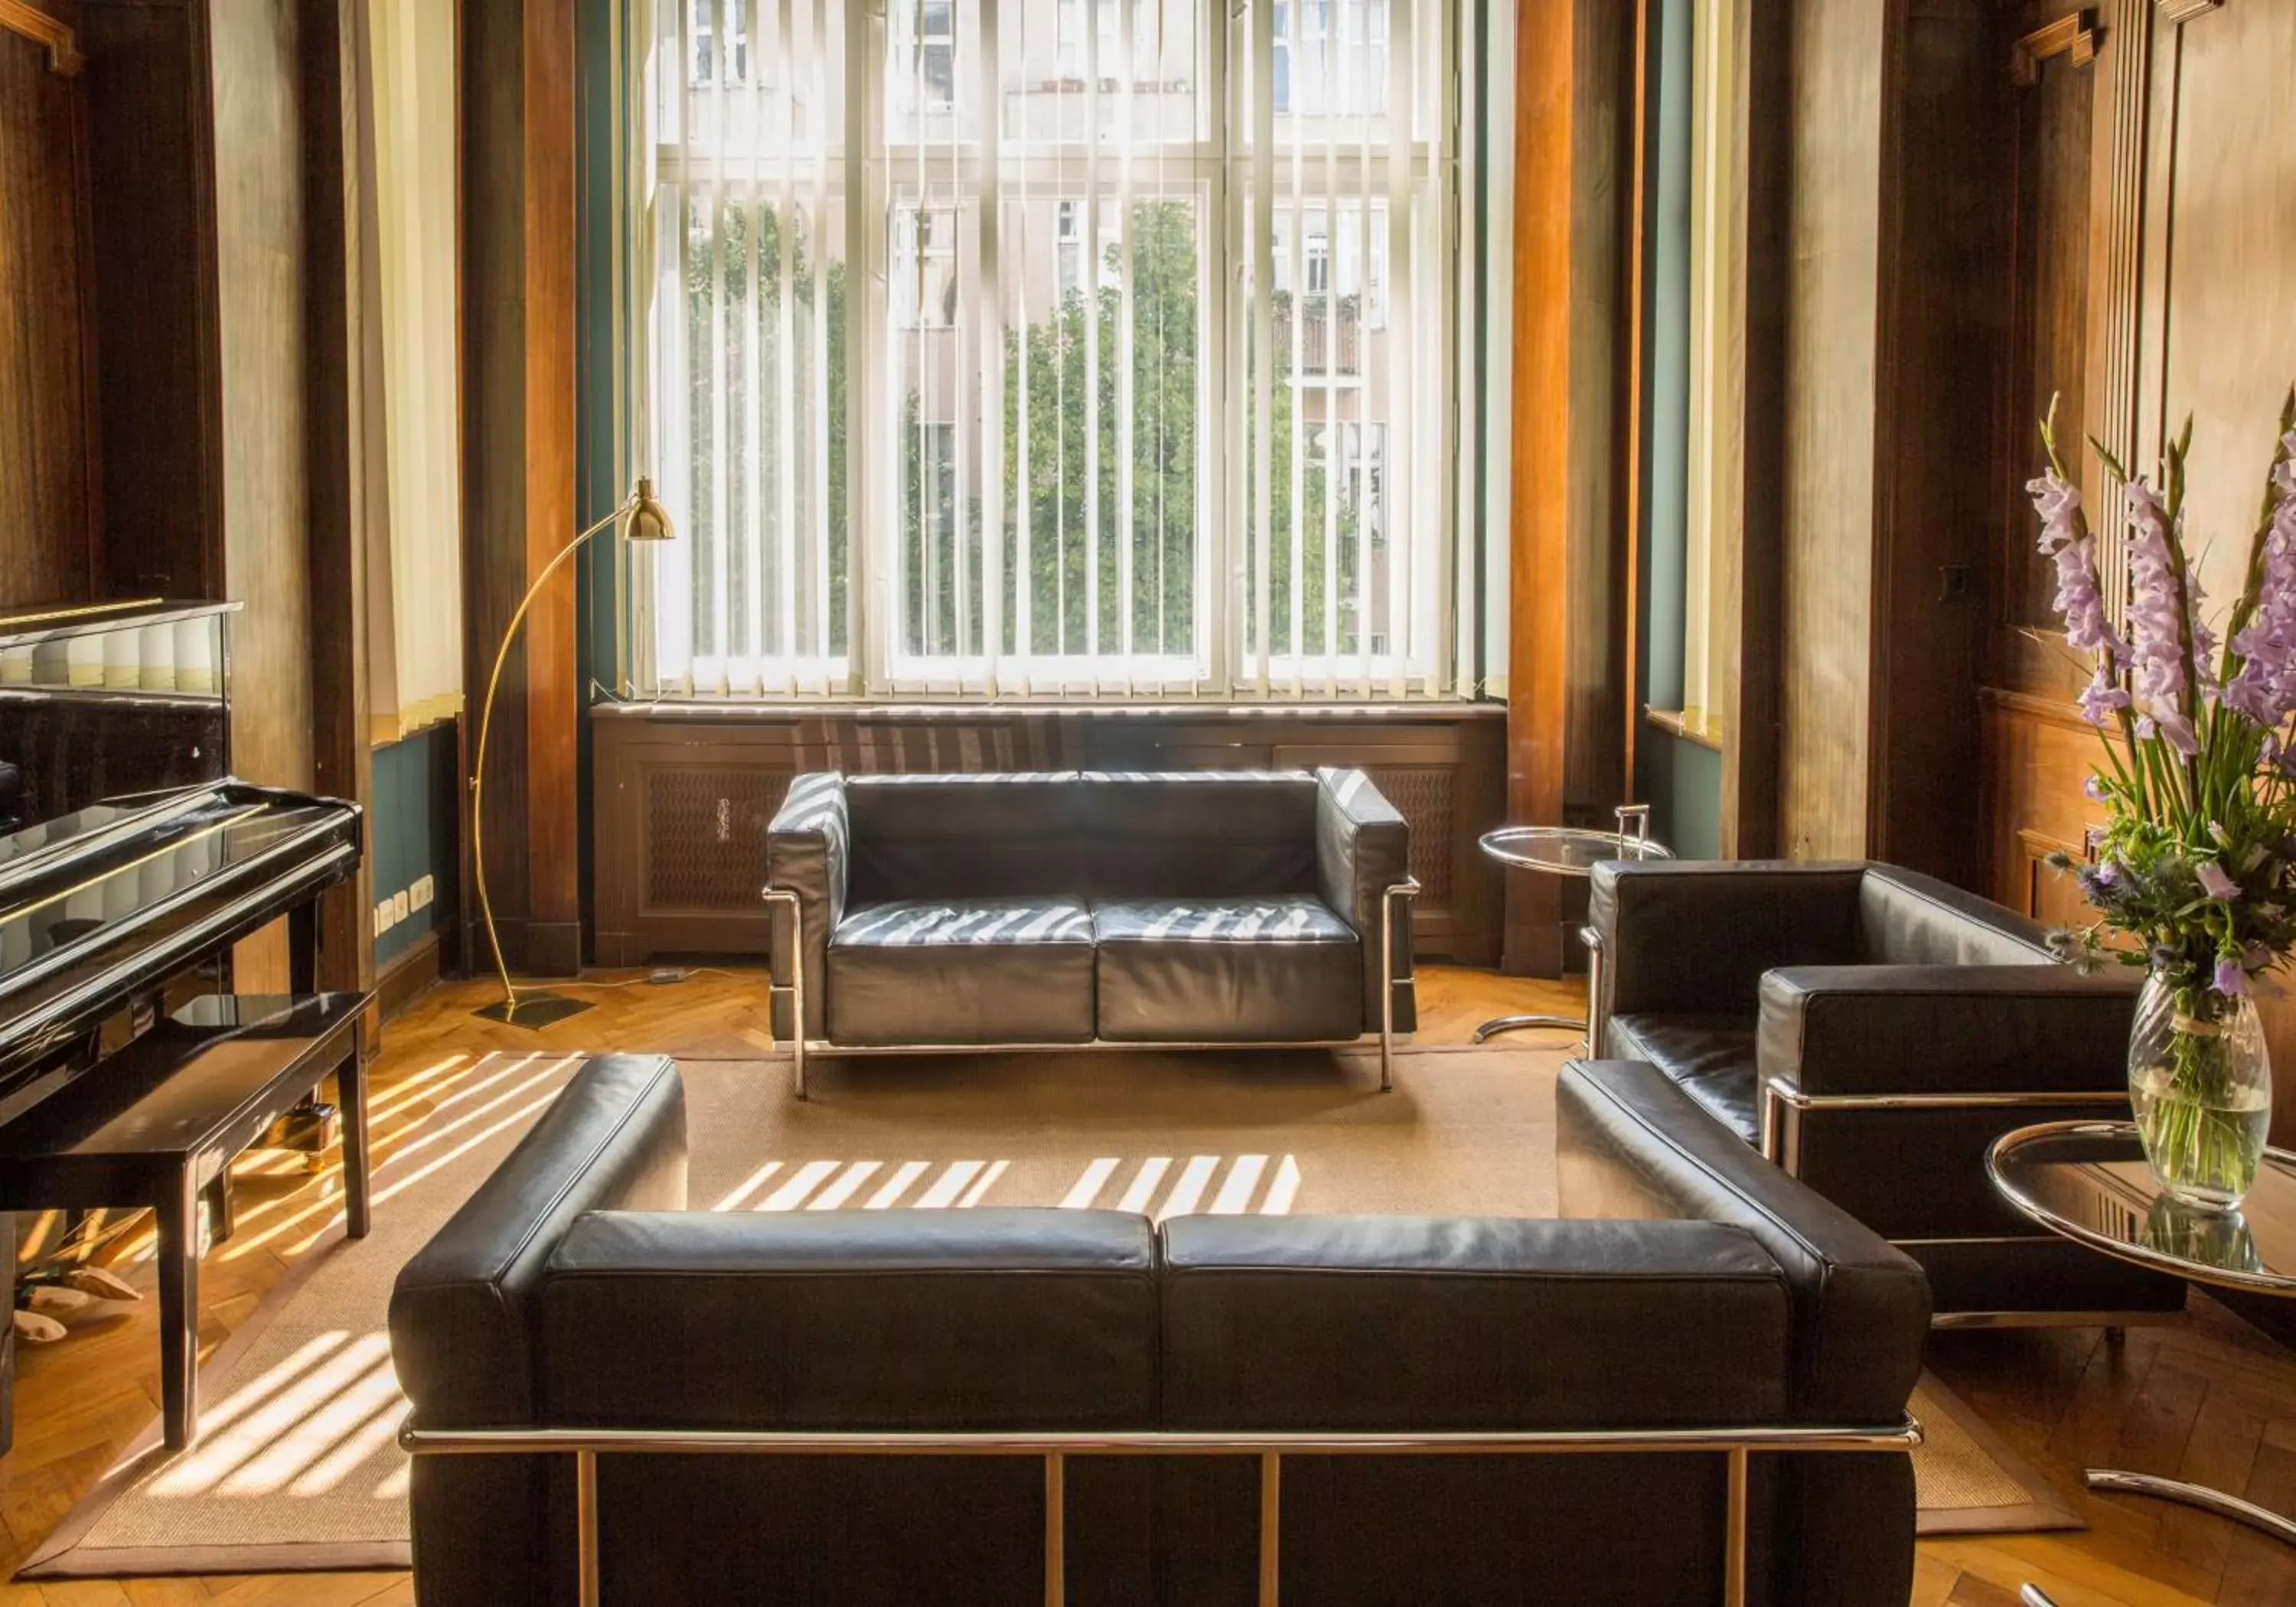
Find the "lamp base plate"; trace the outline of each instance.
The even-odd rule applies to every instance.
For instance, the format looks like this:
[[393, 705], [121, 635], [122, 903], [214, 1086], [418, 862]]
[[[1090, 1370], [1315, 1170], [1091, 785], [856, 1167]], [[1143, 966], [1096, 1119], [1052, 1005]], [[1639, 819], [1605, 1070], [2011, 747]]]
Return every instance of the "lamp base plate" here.
[[514, 1011], [506, 1000], [478, 1009], [472, 1013], [481, 1018], [514, 1026], [540, 1029], [592, 1008], [588, 1002], [546, 992], [530, 992], [519, 996]]

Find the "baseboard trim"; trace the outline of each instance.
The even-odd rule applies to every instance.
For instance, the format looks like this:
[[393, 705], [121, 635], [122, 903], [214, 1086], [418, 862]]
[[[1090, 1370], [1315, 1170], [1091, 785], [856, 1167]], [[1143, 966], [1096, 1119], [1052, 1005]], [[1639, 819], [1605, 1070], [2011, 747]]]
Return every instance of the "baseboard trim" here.
[[435, 929], [423, 934], [411, 946], [377, 969], [374, 991], [381, 1019], [386, 1022], [401, 1013], [413, 1001], [439, 980], [442, 973], [442, 943], [439, 932]]

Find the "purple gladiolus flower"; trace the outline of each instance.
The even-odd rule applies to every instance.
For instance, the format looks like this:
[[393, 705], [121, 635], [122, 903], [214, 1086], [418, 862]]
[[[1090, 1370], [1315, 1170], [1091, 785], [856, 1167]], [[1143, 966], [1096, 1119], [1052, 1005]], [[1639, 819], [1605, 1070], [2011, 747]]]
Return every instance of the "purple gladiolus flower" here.
[[2093, 801], [2103, 803], [2108, 800], [2110, 793], [2101, 777], [2092, 771], [2085, 781], [2083, 788], [2085, 795]]
[[2194, 867], [2196, 876], [2208, 896], [2218, 900], [2229, 900], [2238, 893], [2238, 885], [2215, 859], [2199, 861]]
[[2239, 959], [2220, 957], [2216, 963], [2214, 977], [2214, 988], [2217, 992], [2229, 997], [2238, 996], [2244, 991], [2246, 978], [2242, 963]]
[[2027, 485], [2044, 525], [2038, 547], [2055, 562], [2058, 584], [2054, 607], [2065, 622], [2069, 644], [2076, 649], [2098, 653], [2100, 677], [2128, 660], [2129, 648], [2109, 626], [2095, 566], [2094, 537], [2082, 534], [2077, 521], [2080, 493], [2051, 469]]
[[2109, 725], [2119, 711], [2130, 707], [2129, 694], [2109, 676], [2101, 662], [2092, 679], [2080, 696], [2079, 704], [2084, 718], [2100, 728]]
[[2179, 754], [2189, 758], [2198, 754], [2200, 743], [2193, 722], [2179, 711], [2171, 709], [2161, 712], [2158, 717], [2157, 724], [2161, 734]]
[[2099, 886], [2109, 889], [2118, 885], [2121, 880], [2122, 869], [2116, 858], [2107, 856], [2099, 860], [2095, 868], [2095, 880]]
[[2235, 635], [2232, 645], [2243, 662], [2225, 693], [2225, 702], [2257, 725], [2276, 728], [2296, 709], [2296, 464], [2284, 463], [2276, 467], [2274, 481], [2281, 495], [2265, 537], [2255, 609], [2247, 627]]
[[[2194, 665], [2185, 653], [2185, 640], [2198, 600], [2187, 594], [2180, 615], [2175, 541], [2165, 507], [2153, 489], [2139, 478], [2127, 485], [2127, 505], [2132, 538], [2129, 553], [2132, 594], [2129, 608], [2135, 705], [2157, 722], [2161, 733], [2187, 758], [2198, 751], [2197, 739], [2182, 710]], [[2194, 632], [2194, 652], [2200, 651], [2200, 635]]]

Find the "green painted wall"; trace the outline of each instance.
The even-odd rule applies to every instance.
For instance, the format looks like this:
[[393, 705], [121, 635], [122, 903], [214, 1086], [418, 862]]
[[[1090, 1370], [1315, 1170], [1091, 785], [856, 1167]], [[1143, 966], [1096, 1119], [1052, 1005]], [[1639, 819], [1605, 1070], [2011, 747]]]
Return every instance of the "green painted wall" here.
[[[457, 728], [450, 721], [373, 750], [373, 801], [368, 823], [373, 897], [378, 906], [398, 892], [410, 893], [408, 914], [376, 937], [376, 961], [381, 966], [410, 948], [428, 931], [449, 929], [454, 924], [459, 883], [458, 810], [455, 791], [457, 764]], [[427, 907], [414, 909], [412, 891], [426, 874], [431, 880], [433, 897]]]
[[[1651, 245], [1644, 339], [1651, 356], [1644, 405], [1650, 450], [1643, 492], [1646, 523], [1639, 533], [1641, 684], [1648, 707], [1678, 709], [1683, 701], [1687, 518], [1692, 88], [1691, 57], [1693, 0], [1660, 0], [1654, 11], [1657, 91], [1651, 142], [1653, 167], [1644, 222]], [[1638, 797], [1651, 804], [1653, 833], [1685, 857], [1714, 857], [1719, 853], [1721, 768], [1719, 753], [1645, 724], [1636, 742]]]

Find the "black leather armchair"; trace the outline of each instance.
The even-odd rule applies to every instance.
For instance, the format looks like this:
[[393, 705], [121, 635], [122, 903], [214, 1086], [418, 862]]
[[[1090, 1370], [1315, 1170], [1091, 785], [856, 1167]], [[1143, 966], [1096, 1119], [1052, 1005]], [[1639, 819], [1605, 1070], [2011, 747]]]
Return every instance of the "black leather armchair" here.
[[799, 776], [768, 831], [767, 899], [774, 907], [775, 1032], [792, 1044], [798, 1095], [804, 1097], [808, 1055], [995, 1050], [1064, 1045], [1116, 1047], [1379, 1043], [1383, 1087], [1390, 1082], [1393, 1037], [1414, 1028], [1407, 824], [1359, 770]]
[[2060, 963], [2038, 927], [1987, 901], [1915, 873], [1882, 865], [1757, 862], [1605, 864], [1594, 873], [1587, 939], [1596, 956], [1589, 1013], [1598, 1054], [1652, 1063], [1715, 1121], [1911, 1254], [1929, 1272], [1940, 1326], [2013, 1321], [2116, 1321], [2183, 1307], [2183, 1286], [2038, 1232], [1997, 1197], [1983, 1171], [1990, 1140], [2020, 1124], [2054, 1119], [2127, 1119], [2125, 1052], [2139, 978], [2120, 967], [2093, 972]]
[[573, 1602], [579, 1539], [593, 1545], [603, 1600], [965, 1606], [1043, 1600], [1049, 1557], [1073, 1602], [1199, 1607], [1255, 1602], [1272, 1567], [1285, 1599], [1340, 1607], [1409, 1600], [1711, 1603], [1736, 1558], [1754, 1602], [1785, 1607], [1897, 1607], [1910, 1585], [1914, 1511], [1905, 1414], [1928, 1309], [1918, 1268], [1774, 1168], [1700, 1153], [1729, 1142], [1669, 1087], [1588, 1149], [1656, 1180], [1637, 1220], [1195, 1217], [1154, 1225], [1131, 1214], [1044, 1209], [720, 1215], [681, 1210], [683, 1117], [668, 1063], [609, 1060], [582, 1070], [541, 1125], [401, 1277], [390, 1331], [414, 1412], [415, 1580], [424, 1607]]

